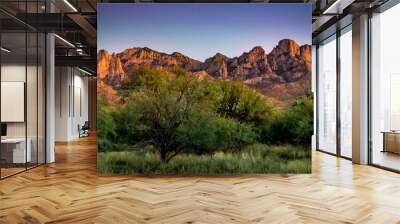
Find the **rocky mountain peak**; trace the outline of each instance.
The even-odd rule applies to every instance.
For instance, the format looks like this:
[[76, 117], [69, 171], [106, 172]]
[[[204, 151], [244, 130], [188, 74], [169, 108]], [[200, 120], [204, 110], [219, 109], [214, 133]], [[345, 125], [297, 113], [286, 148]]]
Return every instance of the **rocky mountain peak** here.
[[279, 41], [278, 45], [274, 48], [268, 56], [268, 61], [275, 73], [283, 78], [288, 82], [292, 82], [300, 79], [311, 74], [311, 46], [304, 45], [301, 49], [295, 41], [288, 39], [283, 40]]
[[107, 51], [103, 50], [100, 50], [98, 56], [98, 61], [97, 68], [98, 78], [103, 80], [106, 82], [110, 82], [114, 84], [115, 84], [125, 78], [125, 74], [120, 58], [117, 54], [114, 53], [110, 55]]
[[272, 50], [271, 54], [277, 55], [286, 54], [290, 56], [290, 57], [294, 57], [300, 54], [300, 50], [299, 46], [294, 40], [288, 39], [284, 39], [280, 41], [279, 41], [278, 45]]
[[311, 56], [312, 58], [312, 49], [311, 45], [304, 45], [300, 47], [300, 54], [302, 58], [306, 60], [306, 61], [311, 63], [312, 59]]
[[98, 60], [100, 58], [106, 57], [105, 56], [109, 55], [108, 51], [107, 51], [103, 49], [101, 50], [100, 50], [97, 56]]
[[265, 56], [266, 58], [265, 52], [263, 48], [259, 46], [256, 46], [248, 52], [243, 53], [238, 59], [239, 63], [243, 64], [244, 63], [256, 63], [261, 60], [264, 61]]
[[182, 53], [178, 52], [174, 52], [170, 55], [172, 56], [177, 57], [185, 57]]
[[219, 53], [217, 53], [213, 56], [205, 60], [205, 63], [208, 64], [214, 62], [220, 62], [220, 63], [228, 60], [229, 58], [226, 56], [218, 52]]
[[154, 50], [151, 50], [153, 49], [146, 47], [142, 47], [144, 48], [136, 48], [141, 51], [154, 52]]
[[249, 51], [249, 54], [252, 55], [256, 55], [261, 56], [265, 55], [265, 51], [261, 46], [257, 46], [255, 47]]
[[300, 47], [300, 56], [304, 61], [307, 68], [307, 71], [311, 72], [312, 68], [311, 69], [312, 61], [312, 49], [311, 45], [304, 45]]
[[179, 52], [175, 52], [171, 54], [156, 51], [146, 47], [142, 48], [129, 48], [118, 54], [111, 54], [104, 50], [100, 50], [98, 54], [98, 78], [104, 83], [103, 90], [107, 90], [110, 94], [114, 93], [107, 86], [117, 89], [123, 81], [133, 74], [128, 73], [132, 67], [143, 66], [147, 66], [164, 70], [171, 70], [178, 66], [184, 68], [191, 74], [201, 80], [206, 79], [216, 79], [241, 81], [246, 84], [257, 89], [262, 93], [287, 105], [298, 96], [303, 94], [310, 89], [311, 81], [311, 46], [307, 45], [299, 46], [295, 41], [288, 39], [282, 39], [268, 55], [261, 46], [257, 46], [237, 57], [230, 58], [220, 53], [218, 53], [202, 62], [193, 59]]
[[228, 77], [227, 61], [230, 59], [224, 55], [220, 53], [218, 53], [213, 56], [213, 57], [206, 59], [202, 67], [207, 73], [214, 77], [222, 79], [227, 79]]
[[108, 71], [110, 59], [111, 56], [110, 55], [106, 50], [100, 50], [97, 56], [97, 69], [98, 77], [99, 79], [103, 79], [108, 73]]
[[224, 58], [224, 59], [228, 58], [228, 57], [218, 52], [219, 53], [217, 53], [213, 56], [216, 58]]

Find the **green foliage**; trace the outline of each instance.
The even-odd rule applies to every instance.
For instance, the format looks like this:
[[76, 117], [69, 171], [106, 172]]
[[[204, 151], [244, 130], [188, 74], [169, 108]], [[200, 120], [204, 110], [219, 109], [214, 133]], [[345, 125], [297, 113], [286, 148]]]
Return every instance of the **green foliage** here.
[[[192, 112], [196, 110], [207, 103], [207, 98], [201, 90], [202, 86], [193, 78], [189, 76], [175, 76], [172, 81], [166, 82], [152, 81], [150, 86], [143, 86], [146, 88], [139, 88], [131, 93], [133, 94], [128, 98], [126, 106], [123, 109], [123, 114], [128, 115], [132, 113], [134, 117], [132, 126], [140, 128], [142, 133], [141, 138], [155, 146], [160, 154], [162, 160], [167, 162], [179, 153], [186, 150], [179, 140], [181, 134], [180, 130], [190, 121]], [[152, 84], [157, 83], [157, 85]]]
[[126, 106], [120, 109], [112, 114], [116, 125], [115, 131], [117, 134], [115, 139], [117, 144], [134, 145], [140, 141], [142, 137], [143, 127], [138, 120], [140, 116], [137, 111], [133, 110], [129, 110]]
[[223, 116], [232, 118], [236, 119], [241, 122], [246, 122], [255, 124], [259, 125], [268, 123], [273, 119], [274, 113], [274, 109], [273, 107], [266, 97], [257, 92], [256, 90], [246, 86], [242, 83], [238, 82], [221, 82], [220, 85], [222, 94], [222, 98], [219, 102], [217, 109], [217, 112]]
[[171, 77], [167, 72], [159, 70], [145, 66], [141, 66], [137, 67], [135, 66], [128, 69], [130, 70], [128, 72], [130, 78], [122, 83], [122, 84], [118, 91], [120, 95], [125, 98], [129, 97], [134, 90], [143, 89], [148, 89], [153, 91], [157, 91], [159, 87], [166, 85], [170, 81]]
[[197, 110], [192, 113], [188, 122], [184, 125], [180, 131], [180, 135], [179, 140], [182, 144], [184, 148], [190, 149], [197, 154], [203, 154], [212, 153], [216, 151], [224, 151], [228, 150], [230, 151], [239, 150], [246, 145], [254, 143], [257, 137], [252, 126], [247, 124], [241, 123], [235, 120], [218, 116], [214, 113], [205, 111]]
[[122, 127], [125, 129], [120, 132], [130, 132], [126, 135], [125, 140], [134, 140], [146, 141], [154, 146], [159, 153], [162, 161], [167, 162], [180, 153], [194, 151], [198, 153], [208, 153], [216, 150], [231, 149], [239, 149], [243, 146], [254, 142], [255, 136], [251, 126], [229, 118], [220, 117], [214, 112], [214, 108], [218, 101], [218, 89], [210, 82], [201, 82], [193, 77], [183, 74], [166, 79], [161, 76], [155, 76], [143, 78], [138, 77], [137, 85], [142, 87], [137, 87], [131, 94], [122, 110], [121, 115]]
[[[122, 84], [118, 90], [124, 101], [123, 106], [110, 106], [100, 99], [98, 103], [99, 151], [104, 153], [98, 158], [106, 161], [108, 171], [135, 173], [191, 173], [270, 172], [303, 172], [310, 168], [303, 163], [309, 160], [309, 155], [303, 156], [303, 151], [291, 146], [277, 147], [269, 147], [257, 144], [261, 142], [272, 144], [291, 144], [308, 146], [312, 132], [313, 107], [311, 94], [300, 98], [289, 108], [282, 111], [276, 110], [267, 98], [251, 88], [239, 82], [231, 82], [216, 80], [205, 80], [201, 81], [190, 75], [183, 69], [177, 67], [167, 71], [163, 71], [147, 67], [132, 67], [128, 73], [130, 78]], [[197, 164], [199, 168], [193, 168], [190, 163]], [[209, 162], [211, 167], [207, 168]]]
[[175, 174], [184, 175], [198, 175], [219, 174], [264, 173], [311, 173], [311, 153], [308, 148], [298, 147], [288, 145], [284, 146], [270, 146], [258, 144], [236, 153], [228, 152], [217, 152], [211, 155], [181, 154], [172, 159], [168, 164], [161, 161], [158, 155], [150, 151], [132, 152], [117, 152], [99, 153], [98, 160], [98, 172], [103, 173], [134, 174], [161, 175]]
[[264, 139], [270, 142], [277, 143], [286, 143], [303, 145], [308, 146], [311, 144], [311, 137], [313, 133], [313, 99], [311, 94], [307, 94], [307, 95], [300, 97], [296, 100], [292, 106], [285, 110], [280, 114], [277, 117], [271, 124], [270, 126], [265, 129], [263, 133]]
[[97, 103], [97, 123], [98, 129], [97, 133], [98, 139], [98, 150], [101, 152], [112, 149], [113, 147], [113, 141], [115, 138], [116, 134], [115, 130], [116, 128], [116, 124], [114, 121], [109, 108], [105, 101], [101, 99], [99, 99]]

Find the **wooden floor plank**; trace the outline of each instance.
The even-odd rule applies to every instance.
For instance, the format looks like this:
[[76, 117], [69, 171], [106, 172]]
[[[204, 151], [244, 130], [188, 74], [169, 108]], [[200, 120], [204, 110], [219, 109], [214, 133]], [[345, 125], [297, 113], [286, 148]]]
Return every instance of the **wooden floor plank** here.
[[158, 223], [400, 223], [400, 175], [368, 166], [355, 165], [348, 161], [318, 152], [313, 152], [313, 175], [253, 175], [230, 177], [159, 177], [155, 178], [120, 176], [98, 176], [96, 172], [96, 138], [90, 137], [67, 144], [56, 144], [56, 163], [40, 167], [0, 181], [0, 223]]

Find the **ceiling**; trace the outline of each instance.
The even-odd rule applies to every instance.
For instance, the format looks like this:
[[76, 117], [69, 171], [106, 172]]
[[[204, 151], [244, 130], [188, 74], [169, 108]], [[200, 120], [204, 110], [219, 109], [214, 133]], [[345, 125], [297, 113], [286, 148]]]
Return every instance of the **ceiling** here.
[[[79, 66], [95, 73], [97, 56], [96, 43], [97, 17], [96, 7], [97, 3], [122, 3], [155, 2], [159, 3], [174, 2], [208, 2], [239, 3], [247, 2], [262, 3], [311, 3], [313, 10], [313, 40], [321, 35], [339, 20], [348, 15], [363, 11], [381, 4], [387, 0], [246, 0], [157, 0], [46, 0], [28, 0], [1, 0], [0, 5], [0, 17], [2, 32], [16, 33], [26, 28], [41, 32], [53, 32], [57, 34], [56, 41], [56, 65], [74, 65]], [[11, 34], [7, 34], [6, 38], [10, 38], [16, 41], [20, 41], [18, 35], [14, 33], [15, 39]]]

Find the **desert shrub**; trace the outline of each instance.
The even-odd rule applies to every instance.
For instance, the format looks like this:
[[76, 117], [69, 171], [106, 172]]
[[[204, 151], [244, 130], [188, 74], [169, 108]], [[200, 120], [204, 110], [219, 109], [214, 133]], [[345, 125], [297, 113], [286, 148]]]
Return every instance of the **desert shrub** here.
[[125, 126], [129, 126], [133, 133], [138, 133], [142, 141], [146, 141], [157, 149], [163, 162], [167, 162], [180, 153], [186, 150], [185, 145], [179, 140], [182, 133], [181, 131], [185, 125], [190, 122], [195, 111], [199, 111], [203, 107], [207, 110], [208, 102], [210, 96], [203, 94], [203, 86], [195, 78], [188, 76], [176, 76], [167, 82], [151, 82], [150, 87], [145, 85], [141, 88], [137, 88], [128, 99], [122, 113], [130, 119]]
[[121, 109], [112, 113], [113, 118], [116, 125], [115, 130], [116, 133], [115, 142], [121, 145], [125, 144], [128, 145], [134, 145], [141, 141], [142, 141], [143, 128], [140, 124], [139, 120], [138, 120], [140, 116], [137, 111], [124, 107], [121, 108]]
[[294, 138], [296, 143], [309, 146], [310, 144], [311, 146], [311, 137], [313, 133], [313, 114], [314, 110], [313, 105], [313, 95], [311, 94], [307, 94], [307, 95], [300, 97], [291, 108], [291, 113], [296, 114], [298, 118], [297, 125], [293, 130], [292, 132], [293, 138]]
[[215, 113], [209, 111], [197, 110], [190, 117], [185, 125], [183, 125], [180, 131], [179, 141], [182, 145], [185, 148], [192, 152], [199, 154], [205, 154], [214, 152], [218, 150], [229, 151], [236, 151], [241, 149], [245, 146], [254, 143], [257, 137], [252, 126], [229, 118], [218, 117]]
[[115, 123], [111, 114], [112, 113], [110, 107], [103, 99], [99, 99], [97, 103], [97, 123], [98, 131], [97, 129], [98, 143], [98, 149], [100, 152], [107, 151], [107, 150], [112, 151], [114, 148], [113, 140], [115, 139], [116, 133], [115, 131], [116, 127], [116, 123]]
[[247, 86], [242, 83], [238, 82], [219, 82], [220, 88], [221, 88], [222, 96], [220, 100], [217, 108], [217, 112], [223, 116], [231, 118], [236, 119], [241, 122], [251, 123], [257, 125], [266, 125], [273, 119], [274, 115], [274, 108], [271, 104], [266, 97], [259, 93], [254, 89]]
[[[120, 136], [120, 140], [127, 141], [133, 144], [139, 141], [153, 145], [160, 155], [161, 161], [168, 162], [179, 153], [190, 152], [195, 152], [201, 154], [208, 153], [218, 150], [238, 150], [245, 145], [253, 143], [256, 136], [252, 129], [252, 126], [227, 117], [220, 117], [214, 110], [218, 97], [218, 92], [216, 87], [210, 82], [201, 82], [194, 78], [186, 75], [181, 75], [171, 78], [168, 82], [152, 82], [151, 88], [146, 87], [138, 88], [132, 92], [121, 112], [118, 119], [115, 119], [120, 122], [118, 132], [127, 133], [124, 140]], [[157, 86], [152, 85], [158, 83]]]
[[249, 145], [262, 142], [270, 144], [284, 143], [307, 145], [312, 132], [312, 98], [305, 97], [299, 99], [289, 108], [283, 111], [276, 110], [265, 96], [240, 82], [230, 82], [218, 80], [199, 80], [188, 74], [182, 68], [174, 68], [169, 71], [163, 71], [147, 67], [133, 67], [128, 70], [129, 79], [123, 82], [118, 92], [124, 97], [124, 105], [116, 107], [112, 107], [99, 100], [99, 151], [127, 151], [157, 153], [162, 161], [167, 163], [182, 153], [198, 155], [213, 155], [217, 152], [232, 153], [239, 153]]
[[141, 88], [148, 89], [155, 91], [159, 88], [166, 85], [166, 84], [172, 77], [165, 71], [159, 70], [146, 66], [133, 66], [128, 69], [127, 74], [129, 75], [128, 79], [122, 82], [117, 92], [126, 99], [131, 95], [132, 91], [136, 90]]
[[263, 130], [262, 135], [264, 140], [268, 142], [279, 143], [286, 143], [303, 145], [308, 146], [311, 144], [311, 137], [313, 133], [313, 101], [311, 93], [306, 95], [298, 98], [290, 107], [283, 111], [272, 121], [270, 126], [268, 126]]

